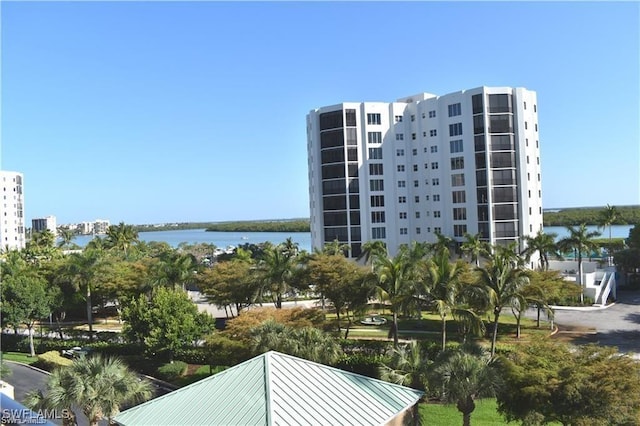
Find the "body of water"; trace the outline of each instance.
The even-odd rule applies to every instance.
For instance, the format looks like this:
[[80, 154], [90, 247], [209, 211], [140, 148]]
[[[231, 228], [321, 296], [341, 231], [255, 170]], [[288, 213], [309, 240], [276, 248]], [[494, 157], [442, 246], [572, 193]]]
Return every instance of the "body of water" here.
[[[207, 232], [203, 229], [190, 229], [188, 230], [154, 231], [146, 232], [140, 232], [138, 235], [139, 240], [147, 242], [154, 241], [161, 242], [165, 242], [175, 248], [181, 243], [185, 242], [190, 244], [203, 243], [213, 244], [219, 248], [242, 245], [247, 243], [256, 244], [268, 241], [274, 244], [278, 244], [283, 242], [288, 238], [299, 244], [299, 248], [304, 250], [311, 251], [311, 234], [307, 232], [290, 233], [284, 232]], [[84, 235], [75, 237], [73, 242], [83, 247], [94, 237], [91, 235]]]
[[[153, 241], [164, 242], [176, 248], [180, 243], [185, 242], [190, 244], [201, 243], [213, 244], [219, 248], [225, 248], [229, 246], [236, 246], [248, 243], [256, 244], [267, 241], [277, 245], [290, 237], [295, 242], [299, 244], [300, 249], [311, 251], [311, 234], [307, 232], [292, 233], [280, 232], [207, 232], [203, 229], [139, 232], [139, 240], [147, 242]], [[632, 225], [617, 225], [612, 227], [612, 237], [628, 238]], [[559, 236], [555, 240], [568, 236], [568, 230], [561, 226], [544, 227], [544, 233], [555, 233]], [[72, 241], [83, 247], [94, 237], [87, 235], [77, 237]], [[596, 226], [588, 226], [589, 231], [597, 231], [602, 233], [601, 238], [608, 238], [609, 232], [608, 228], [603, 229]]]

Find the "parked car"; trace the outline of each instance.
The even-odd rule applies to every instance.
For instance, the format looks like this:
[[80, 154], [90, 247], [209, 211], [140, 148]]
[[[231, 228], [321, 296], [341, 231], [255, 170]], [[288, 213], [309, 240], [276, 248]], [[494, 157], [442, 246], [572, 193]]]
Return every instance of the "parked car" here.
[[85, 347], [73, 347], [70, 349], [62, 350], [61, 355], [68, 358], [75, 359], [82, 358], [90, 354], [93, 350], [93, 348]]

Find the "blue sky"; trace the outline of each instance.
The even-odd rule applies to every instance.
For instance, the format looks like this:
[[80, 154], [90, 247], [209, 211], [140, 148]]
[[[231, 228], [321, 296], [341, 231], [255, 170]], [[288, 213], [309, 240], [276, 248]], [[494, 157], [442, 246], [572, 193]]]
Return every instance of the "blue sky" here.
[[25, 206], [27, 219], [53, 214], [62, 224], [102, 218], [115, 222], [144, 223], [309, 217], [305, 117], [312, 108], [348, 101], [389, 101], [420, 92], [443, 94], [480, 86], [523, 86], [538, 93], [544, 208], [640, 204], [640, 38], [639, 29], [640, 5], [636, 2], [577, 3], [349, 2], [340, 3], [236, 2], [6, 2], [1, 2], [2, 115], [1, 168], [25, 173]]

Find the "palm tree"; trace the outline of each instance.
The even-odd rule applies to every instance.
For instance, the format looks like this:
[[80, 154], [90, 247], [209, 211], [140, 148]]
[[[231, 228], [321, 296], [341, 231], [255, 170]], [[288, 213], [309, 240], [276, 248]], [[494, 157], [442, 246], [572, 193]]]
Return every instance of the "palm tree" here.
[[330, 255], [345, 255], [351, 247], [347, 244], [342, 243], [336, 238], [334, 241], [326, 243], [325, 244], [322, 250], [322, 253]]
[[558, 246], [555, 241], [557, 234], [553, 233], [547, 234], [539, 230], [535, 237], [525, 236], [524, 238], [527, 248], [522, 252], [529, 260], [534, 253], [539, 253], [540, 270], [549, 270], [549, 254], [560, 256], [558, 249]]
[[377, 280], [377, 287], [381, 300], [387, 300], [391, 303], [392, 319], [392, 325], [389, 334], [394, 340], [394, 347], [398, 347], [398, 315], [407, 303], [414, 296], [415, 284], [416, 280], [415, 273], [415, 266], [408, 261], [406, 251], [402, 250], [392, 259], [384, 257], [379, 257], [374, 260], [374, 273]]
[[75, 233], [70, 229], [62, 226], [57, 228], [58, 233], [58, 237], [60, 238], [58, 245], [59, 248], [67, 248], [75, 246], [78, 247], [72, 242], [75, 237]]
[[471, 257], [471, 261], [475, 262], [476, 267], [480, 267], [479, 261], [480, 257], [488, 255], [489, 251], [489, 247], [488, 243], [480, 239], [480, 234], [472, 235], [467, 233], [465, 236], [465, 240], [461, 247], [462, 252], [467, 254]]
[[180, 254], [173, 251], [162, 255], [159, 262], [154, 266], [155, 284], [171, 288], [175, 290], [177, 286], [186, 290], [186, 285], [193, 277], [193, 273], [196, 263], [192, 254]]
[[63, 266], [62, 271], [63, 278], [68, 279], [75, 288], [84, 292], [86, 302], [87, 320], [91, 338], [93, 335], [92, 297], [92, 290], [101, 265], [102, 258], [99, 252], [91, 249], [86, 249], [81, 253], [73, 253], [67, 257], [66, 262]]
[[266, 288], [275, 296], [275, 306], [278, 310], [282, 308], [282, 300], [284, 293], [289, 291], [294, 272], [296, 256], [289, 252], [280, 246], [271, 246], [265, 247], [262, 260], [259, 266], [259, 270]]
[[558, 242], [559, 248], [564, 252], [575, 250], [577, 254], [578, 266], [578, 283], [581, 287], [580, 302], [584, 304], [583, 270], [582, 265], [582, 257], [583, 253], [589, 253], [597, 248], [597, 244], [592, 239], [600, 235], [600, 233], [596, 231], [588, 231], [586, 224], [582, 223], [576, 228], [568, 225], [569, 236], [564, 238]]
[[111, 225], [107, 230], [106, 242], [112, 248], [122, 251], [126, 258], [128, 250], [134, 242], [138, 242], [138, 233], [132, 225], [127, 225], [123, 222], [121, 222], [117, 225]]
[[443, 249], [431, 259], [428, 261], [426, 271], [426, 284], [428, 293], [432, 301], [433, 306], [440, 317], [442, 322], [442, 349], [444, 352], [446, 345], [446, 325], [448, 316], [454, 315], [468, 317], [477, 317], [473, 311], [463, 308], [459, 302], [459, 294], [460, 286], [459, 279], [464, 270], [461, 264], [457, 263], [451, 263], [449, 260], [449, 253], [447, 249]]
[[434, 368], [431, 377], [433, 383], [442, 387], [444, 400], [449, 403], [456, 404], [457, 409], [463, 414], [463, 426], [469, 426], [471, 415], [475, 408], [475, 400], [479, 398], [490, 397], [494, 395], [499, 386], [499, 376], [493, 365], [492, 358], [486, 355], [476, 355], [459, 350], [448, 353], [443, 353]]
[[25, 404], [33, 409], [65, 410], [72, 415], [64, 419], [65, 425], [75, 424], [75, 415], [71, 408], [75, 406], [80, 407], [92, 426], [97, 425], [100, 420], [107, 419], [110, 425], [112, 419], [118, 414], [121, 406], [128, 403], [136, 404], [150, 399], [153, 393], [152, 387], [148, 381], [142, 380], [119, 359], [96, 355], [79, 359], [70, 366], [57, 369], [48, 377], [46, 396], [39, 389], [28, 393]]
[[521, 263], [513, 260], [513, 256], [509, 254], [504, 250], [498, 250], [485, 267], [475, 269], [481, 274], [477, 284], [485, 293], [491, 307], [492, 307], [494, 316], [491, 349], [491, 356], [495, 355], [495, 349], [497, 338], [499, 317], [505, 307], [509, 307], [520, 300], [522, 288], [528, 283], [528, 277], [526, 272]]
[[366, 265], [370, 261], [373, 263], [374, 258], [387, 257], [388, 256], [386, 245], [383, 241], [377, 240], [372, 241], [368, 241], [362, 245], [362, 250], [360, 256], [356, 259], [359, 261], [364, 258], [364, 262]]
[[430, 247], [432, 253], [436, 254], [445, 249], [449, 251], [455, 247], [455, 242], [452, 238], [445, 236], [439, 232], [434, 232], [437, 238], [436, 242], [431, 244]]
[[428, 375], [431, 362], [428, 358], [427, 354], [422, 350], [418, 341], [412, 340], [409, 344], [396, 347], [391, 350], [388, 364], [382, 364], [379, 369], [381, 379], [390, 382], [411, 387], [415, 389], [426, 390], [428, 386]]
[[619, 217], [619, 213], [615, 206], [611, 206], [608, 204], [601, 213], [600, 217], [599, 226], [603, 228], [608, 227], [609, 229], [609, 247], [607, 250], [608, 262], [611, 266], [611, 242], [612, 238], [611, 233], [611, 229], [612, 225], [616, 222]]

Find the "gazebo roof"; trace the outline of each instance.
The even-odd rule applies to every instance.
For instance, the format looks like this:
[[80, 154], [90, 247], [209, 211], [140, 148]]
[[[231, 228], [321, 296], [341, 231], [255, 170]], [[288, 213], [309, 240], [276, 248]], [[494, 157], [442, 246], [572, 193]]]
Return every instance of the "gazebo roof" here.
[[277, 352], [270, 351], [224, 371], [120, 413], [114, 419], [120, 425], [261, 425], [318, 425], [323, 424], [382, 425], [418, 401], [423, 393], [410, 388], [385, 382]]

